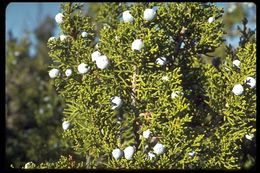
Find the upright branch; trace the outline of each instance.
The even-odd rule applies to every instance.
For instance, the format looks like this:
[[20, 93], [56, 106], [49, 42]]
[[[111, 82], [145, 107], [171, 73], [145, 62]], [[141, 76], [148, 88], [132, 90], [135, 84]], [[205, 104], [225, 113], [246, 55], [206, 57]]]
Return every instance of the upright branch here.
[[136, 65], [134, 65], [134, 70], [132, 78], [132, 91], [131, 95], [132, 103], [131, 102], [132, 106], [134, 106], [135, 108], [136, 104], [136, 82], [138, 71], [138, 69]]
[[131, 104], [134, 110], [135, 116], [135, 121], [133, 122], [134, 130], [137, 146], [139, 146], [140, 141], [138, 132], [140, 128], [140, 124], [138, 123], [139, 113], [137, 109], [136, 108], [136, 96], [137, 82], [138, 68], [136, 64], [135, 63], [133, 67], [134, 69], [133, 68], [134, 73], [133, 71], [132, 82], [132, 87], [131, 100], [132, 100]]

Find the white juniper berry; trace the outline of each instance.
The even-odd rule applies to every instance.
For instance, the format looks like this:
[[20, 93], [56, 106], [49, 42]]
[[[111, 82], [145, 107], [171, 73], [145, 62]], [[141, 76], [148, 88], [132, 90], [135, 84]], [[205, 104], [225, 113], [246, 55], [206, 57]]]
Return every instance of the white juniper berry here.
[[91, 56], [93, 62], [96, 61], [97, 58], [101, 56], [101, 53], [98, 51], [96, 51], [92, 53]]
[[67, 38], [67, 36], [62, 34], [63, 35], [59, 35], [61, 36], [59, 37], [61, 41], [65, 41]]
[[56, 38], [52, 36], [52, 38], [51, 36], [48, 40], [48, 42], [54, 41]]
[[123, 12], [123, 16], [122, 17], [124, 22], [129, 23], [133, 22], [134, 18], [130, 13], [130, 11], [128, 10]]
[[97, 59], [96, 57], [96, 64], [99, 69], [104, 69], [108, 67], [109, 65], [109, 58], [108, 60], [107, 56], [103, 55], [101, 57], [100, 55]]
[[20, 52], [19, 51], [15, 51], [14, 54], [16, 57], [20, 55]]
[[81, 36], [84, 38], [86, 38], [88, 34], [87, 35], [87, 31], [86, 33], [85, 31], [81, 33]]
[[244, 90], [242, 85], [240, 84], [235, 84], [232, 90], [232, 91], [236, 96], [237, 94], [237, 96], [242, 94]]
[[149, 130], [144, 131], [143, 134], [144, 139], [145, 138], [149, 138], [150, 137], [152, 132], [148, 129]]
[[148, 21], [150, 21], [154, 19], [156, 15], [156, 11], [153, 9], [146, 9], [144, 12], [144, 19]]
[[233, 63], [233, 65], [237, 67], [238, 68], [240, 68], [240, 63], [242, 63], [238, 60], [234, 60]]
[[165, 57], [161, 57], [156, 59], [156, 64], [157, 64], [161, 66], [168, 64], [167, 63], [167, 59]]
[[53, 69], [49, 71], [49, 74], [50, 78], [56, 78], [59, 74], [59, 70], [57, 69]]
[[187, 154], [191, 157], [192, 157], [196, 154], [195, 153], [194, 151], [190, 152]]
[[87, 68], [87, 65], [84, 63], [80, 63], [82, 64], [78, 65], [78, 70], [80, 74], [82, 74], [87, 73], [90, 69], [89, 65]]
[[68, 69], [65, 71], [65, 75], [68, 77], [72, 75], [72, 69]]
[[246, 134], [245, 137], [246, 139], [251, 140], [253, 139], [254, 135], [255, 134]]
[[61, 13], [58, 13], [55, 17], [55, 21], [59, 24], [61, 24], [63, 21], [63, 17], [65, 16]]
[[24, 167], [26, 169], [30, 169], [35, 167], [36, 166], [35, 163], [31, 162], [27, 162]]
[[47, 96], [43, 98], [43, 101], [47, 102], [51, 99], [49, 98], [51, 97]]
[[151, 160], [156, 157], [156, 155], [150, 152], [149, 151], [148, 156], [149, 160]]
[[121, 107], [123, 103], [120, 97], [116, 96], [111, 98], [112, 108], [113, 110]]
[[245, 81], [245, 83], [249, 85], [251, 89], [252, 88], [255, 88], [256, 84], [256, 80], [252, 77], [247, 77]]
[[67, 130], [68, 129], [70, 125], [69, 121], [64, 121], [62, 124], [62, 126], [63, 130]]
[[117, 148], [112, 151], [112, 155], [117, 161], [120, 157], [121, 159], [121, 157], [123, 154], [123, 152], [118, 148]]
[[163, 144], [159, 143], [157, 143], [153, 148], [154, 153], [158, 155], [163, 154], [165, 152], [165, 148]]
[[215, 18], [214, 17], [210, 17], [209, 19], [208, 17], [208, 23], [210, 23], [214, 22]]
[[162, 80], [165, 82], [169, 80], [169, 78], [166, 74], [165, 76], [162, 76]]
[[136, 50], [140, 51], [143, 46], [143, 43], [141, 39], [137, 39], [133, 41], [132, 46], [132, 50]]
[[185, 45], [185, 43], [183, 42], [181, 42], [180, 48], [183, 49]]
[[124, 151], [124, 155], [127, 160], [131, 160], [135, 151], [135, 148], [133, 146], [129, 146], [125, 148]]
[[42, 108], [40, 108], [39, 111], [40, 114], [43, 114], [44, 113], [44, 109]]

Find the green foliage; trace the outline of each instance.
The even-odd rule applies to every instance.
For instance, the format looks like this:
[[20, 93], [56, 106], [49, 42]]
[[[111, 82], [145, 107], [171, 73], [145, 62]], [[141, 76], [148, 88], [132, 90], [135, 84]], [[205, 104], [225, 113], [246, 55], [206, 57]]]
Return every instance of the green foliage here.
[[224, 29], [228, 36], [235, 37], [241, 33], [237, 30], [235, 30], [236, 28], [235, 24], [239, 24], [245, 19], [243, 18], [248, 18], [249, 20], [249, 22], [255, 22], [256, 19], [254, 15], [251, 18], [250, 16], [250, 12], [248, 12], [252, 10], [254, 14], [255, 12], [255, 5], [253, 2], [245, 3], [247, 2], [241, 3], [234, 2], [232, 3], [227, 3], [227, 9], [225, 12], [223, 21], [225, 24]]
[[[240, 23], [243, 19], [245, 17], [246, 13], [245, 9], [243, 7], [242, 3], [229, 3], [228, 8], [225, 15], [223, 23], [224, 22], [225, 24], [224, 29], [227, 34], [234, 37], [237, 33], [238, 32], [233, 32], [233, 28], [236, 23]], [[234, 10], [231, 10], [232, 9]]]
[[61, 155], [58, 161], [51, 163], [52, 162], [47, 162], [39, 164], [40, 165], [33, 168], [40, 169], [76, 169], [81, 168], [85, 166], [84, 162], [76, 163], [72, 156], [70, 154], [68, 157]]
[[[247, 43], [248, 41], [253, 42], [254, 42], [256, 38], [255, 32], [251, 30], [252, 29], [246, 27], [247, 24], [252, 27], [252, 24], [255, 23], [255, 8], [256, 10], [254, 3], [237, 3], [233, 2], [235, 3], [225, 3], [226, 9], [224, 13], [222, 19], [223, 17], [224, 28], [223, 28], [225, 35], [223, 36], [227, 39], [225, 40], [236, 41], [240, 36], [240, 40], [242, 38], [247, 39], [242, 42]], [[214, 58], [215, 57], [219, 57], [221, 61], [225, 61], [227, 55], [228, 55], [226, 47], [229, 43], [225, 42], [213, 52], [208, 54], [204, 59], [206, 63], [211, 63], [211, 62]], [[248, 38], [246, 38], [242, 37], [244, 31], [245, 34], [245, 32], [249, 32], [252, 34], [247, 34]], [[243, 32], [242, 31], [241, 33], [240, 24], [243, 28]]]
[[96, 20], [95, 21], [100, 25], [107, 26], [115, 29], [119, 23], [120, 22], [121, 12], [122, 10], [123, 12], [126, 8], [126, 7], [125, 3], [121, 3], [111, 2], [113, 3], [109, 2], [111, 3], [105, 3], [99, 4], [99, 9], [97, 12]]
[[[252, 146], [254, 142], [244, 139], [245, 135], [255, 133], [256, 100], [255, 89], [246, 87], [244, 80], [249, 76], [255, 77], [255, 66], [256, 60], [255, 43], [245, 43], [250, 40], [246, 39], [244, 45], [236, 50], [228, 52], [226, 65], [219, 63], [205, 64], [201, 57], [213, 52], [223, 44], [223, 32], [222, 9], [218, 9], [214, 4], [190, 3], [133, 3], [125, 5], [115, 3], [101, 7], [98, 19], [103, 23], [107, 22], [107, 26], [100, 30], [98, 47], [94, 47], [94, 28], [89, 17], [83, 17], [79, 11], [81, 6], [67, 2], [61, 6], [64, 19], [60, 26], [63, 33], [69, 37], [64, 41], [57, 40], [48, 42], [49, 54], [54, 62], [50, 67], [59, 69], [61, 74], [52, 81], [58, 92], [66, 103], [64, 111], [65, 119], [73, 125], [62, 134], [66, 139], [71, 141], [71, 146], [80, 158], [75, 162], [82, 163], [79, 167], [89, 168], [138, 169], [144, 168], [153, 169], [196, 169], [200, 168], [221, 169], [239, 169], [243, 167], [243, 149], [249, 142]], [[98, 68], [90, 55], [97, 50], [108, 57], [110, 64], [108, 68], [102, 70]], [[129, 146], [134, 146], [135, 150], [131, 161], [123, 157], [117, 160], [112, 156], [112, 152], [116, 147], [122, 151]], [[144, 9], [158, 7], [155, 18], [150, 22], [143, 19]], [[155, 159], [149, 159], [148, 153], [152, 152], [156, 153], [153, 148], [158, 143], [163, 144], [165, 150], [163, 154], [156, 154]], [[134, 19], [132, 23], [118, 22], [124, 10], [129, 10]], [[115, 96], [119, 96], [123, 102], [122, 108], [112, 110], [111, 99]], [[232, 93], [232, 87], [238, 83], [243, 84], [245, 89], [241, 96], [237, 96]], [[53, 163], [50, 167], [61, 168], [72, 168], [63, 156], [58, 163]], [[135, 39], [141, 39], [144, 45], [140, 51], [130, 49]], [[77, 73], [77, 68], [80, 63], [84, 63], [90, 67], [90, 71], [84, 74]], [[168, 63], [162, 67], [156, 63], [158, 57], [165, 57]], [[73, 75], [67, 78], [63, 75], [67, 68], [73, 69]], [[235, 59], [239, 59], [241, 63], [240, 70], [231, 63]], [[147, 129], [151, 130], [152, 136], [146, 139], [142, 134]], [[86, 31], [90, 37], [81, 38], [81, 31]], [[108, 12], [111, 8], [116, 9], [110, 16]], [[210, 17], [214, 18], [214, 22], [207, 22]], [[161, 80], [167, 75], [168, 80]]]
[[238, 25], [238, 30], [241, 34], [239, 45], [242, 47], [245, 47], [245, 44], [250, 41], [256, 42], [256, 41], [253, 36], [255, 35], [255, 32], [253, 31], [249, 28], [246, 27], [248, 26], [246, 26], [248, 22], [247, 18], [244, 18], [242, 22], [244, 23], [242, 23], [243, 25], [243, 31]]

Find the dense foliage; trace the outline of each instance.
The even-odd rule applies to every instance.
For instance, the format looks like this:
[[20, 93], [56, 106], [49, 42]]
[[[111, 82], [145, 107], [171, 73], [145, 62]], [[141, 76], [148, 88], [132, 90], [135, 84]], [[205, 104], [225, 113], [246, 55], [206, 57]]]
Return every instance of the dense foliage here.
[[[108, 20], [100, 31], [98, 46], [94, 44], [94, 27], [89, 18], [82, 16], [79, 10], [82, 6], [78, 4], [67, 3], [61, 5], [63, 19], [59, 21], [63, 36], [49, 41], [48, 45], [50, 49], [49, 53], [54, 63], [50, 66], [58, 72], [52, 76], [53, 82], [66, 104], [64, 111], [65, 118], [72, 126], [63, 133], [64, 137], [74, 141], [71, 147], [80, 155], [85, 157], [86, 163], [85, 168], [136, 168], [161, 168], [176, 169], [199, 168], [216, 168], [237, 169], [242, 167], [243, 153], [242, 148], [254, 140], [252, 136], [255, 131], [256, 100], [255, 89], [248, 87], [246, 77], [255, 77], [256, 53], [255, 43], [245, 43], [235, 50], [231, 50], [227, 56], [225, 64], [216, 63], [217, 59], [213, 59], [213, 65], [203, 63], [202, 57], [212, 52], [223, 43], [223, 35], [222, 10], [211, 4], [193, 3], [135, 3], [125, 6], [115, 3], [110, 6], [116, 9], [108, 19], [106, 12], [100, 13], [99, 19], [104, 21]], [[73, 74], [65, 77], [64, 72], [68, 69], [72, 69]], [[244, 88], [238, 95], [236, 90], [237, 83]], [[240, 60], [240, 65], [234, 66], [233, 60]], [[245, 34], [240, 38], [246, 38]], [[105, 11], [109, 9], [104, 7]]]

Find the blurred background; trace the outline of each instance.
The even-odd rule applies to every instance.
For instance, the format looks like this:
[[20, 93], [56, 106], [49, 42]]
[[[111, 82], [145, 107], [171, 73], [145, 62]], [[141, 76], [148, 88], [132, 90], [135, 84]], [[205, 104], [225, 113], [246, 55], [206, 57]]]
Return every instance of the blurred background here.
[[[57, 94], [53, 86], [50, 85], [50, 79], [48, 73], [48, 67], [51, 61], [48, 55], [47, 42], [51, 36], [58, 37], [61, 32], [54, 19], [55, 15], [60, 12], [60, 3], [10, 3], [6, 9], [6, 31], [5, 35], [6, 41], [6, 67], [5, 71], [6, 75], [6, 110], [5, 114], [6, 126], [6, 161], [5, 166], [10, 167], [21, 168], [27, 162], [32, 161], [35, 163], [40, 163], [46, 161], [56, 161], [62, 153], [62, 155], [73, 154], [68, 145], [68, 141], [62, 138], [62, 122], [63, 118], [62, 113], [64, 104]], [[220, 49], [219, 48], [215, 53], [224, 58], [225, 54], [225, 45], [232, 45], [235, 49], [239, 43], [239, 33], [236, 26], [242, 26], [242, 20], [246, 17], [248, 20], [248, 27], [252, 30], [256, 30], [256, 5], [253, 3], [216, 3], [216, 5], [224, 9], [225, 12], [223, 17], [224, 27], [226, 33], [225, 37], [226, 41]], [[85, 3], [83, 15], [90, 16], [94, 20], [102, 3]], [[97, 23], [98, 27], [102, 24]]]

